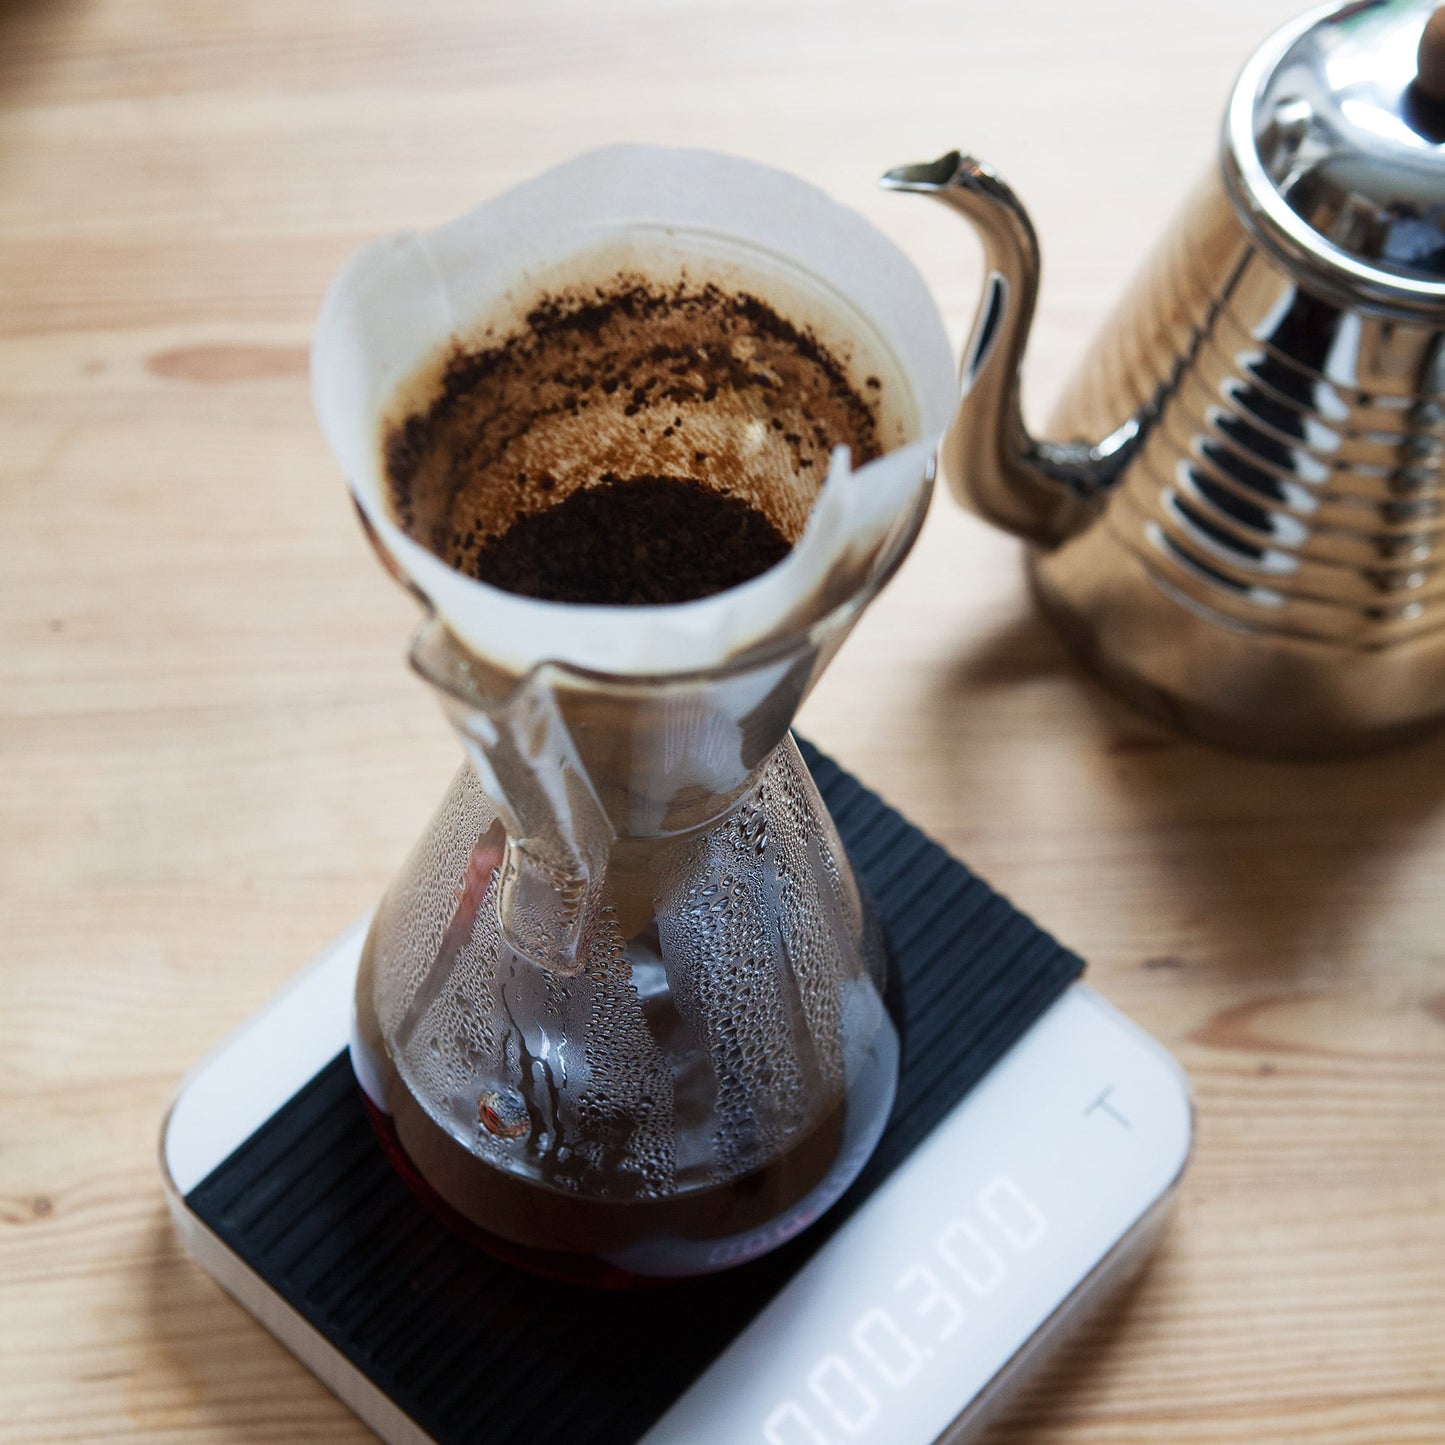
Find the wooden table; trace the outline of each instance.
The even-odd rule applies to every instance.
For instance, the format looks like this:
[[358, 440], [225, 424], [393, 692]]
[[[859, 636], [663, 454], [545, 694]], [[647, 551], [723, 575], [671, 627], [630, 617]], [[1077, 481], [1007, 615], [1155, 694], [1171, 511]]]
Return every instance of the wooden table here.
[[[1039, 416], [1211, 150], [1235, 69], [1296, 0], [830, 4], [813, 0], [338, 3], [9, 0], [0, 20], [0, 1077], [0, 1441], [361, 1441], [368, 1432], [177, 1250], [161, 1201], [155, 1150], [161, 1115], [180, 1075], [376, 896], [440, 796], [458, 749], [401, 656], [413, 613], [369, 555], [309, 409], [305, 348], [324, 283], [363, 238], [436, 221], [594, 143], [630, 137], [729, 149], [781, 163], [861, 208], [912, 252], [961, 335], [980, 279], [976, 244], [942, 209], [875, 191], [879, 171], [960, 144], [996, 162], [1033, 206], [1047, 262], [1028, 396]], [[1083, 678], [1026, 601], [1017, 545], [939, 499], [916, 553], [806, 706], [803, 727], [1089, 958], [1095, 984], [1179, 1054], [1198, 1092], [1198, 1148], [1167, 1243], [1141, 1287], [1023, 1400], [998, 1442], [1389, 1442], [1445, 1441], [1445, 741], [1350, 765], [1291, 767], [1218, 754], [1163, 734]]]

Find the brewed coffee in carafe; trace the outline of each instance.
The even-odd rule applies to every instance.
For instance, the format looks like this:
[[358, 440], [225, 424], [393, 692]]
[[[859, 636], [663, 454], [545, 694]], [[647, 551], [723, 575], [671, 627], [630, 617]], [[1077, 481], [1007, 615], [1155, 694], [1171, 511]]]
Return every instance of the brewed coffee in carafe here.
[[[813, 681], [917, 534], [931, 483], [930, 450], [948, 413], [950, 363], [933, 308], [912, 268], [856, 217], [775, 172], [721, 158], [627, 148], [597, 154], [531, 184], [530, 212], [546, 219], [554, 195], [572, 198], [550, 262], [484, 272], [489, 207], [423, 242], [412, 238], [363, 253], [327, 299], [315, 355], [319, 410], [379, 551], [427, 605], [411, 661], [436, 690], [463, 741], [468, 761], [376, 913], [358, 977], [353, 1061], [384, 1138], [413, 1184], [492, 1247], [523, 1263], [581, 1281], [703, 1273], [747, 1260], [795, 1235], [840, 1196], [880, 1139], [893, 1098], [900, 1042], [883, 1000], [885, 953], [851, 868], [787, 728]], [[666, 226], [637, 224], [629, 193], [671, 208]], [[863, 264], [866, 311], [842, 281]]]

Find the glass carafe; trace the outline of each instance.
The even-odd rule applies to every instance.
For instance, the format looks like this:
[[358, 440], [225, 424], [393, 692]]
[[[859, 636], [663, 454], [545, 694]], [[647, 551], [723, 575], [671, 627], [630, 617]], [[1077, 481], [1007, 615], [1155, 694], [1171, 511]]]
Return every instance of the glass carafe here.
[[450, 1207], [497, 1239], [535, 1252], [584, 1256], [640, 1274], [698, 1273], [745, 1259], [805, 1226], [838, 1196], [876, 1144], [892, 1101], [900, 1045], [882, 1001], [885, 955], [833, 826], [786, 728], [818, 664], [821, 639], [806, 638], [785, 655], [719, 675], [641, 683], [545, 664], [509, 695], [487, 701], [444, 636], [425, 633], [415, 655], [442, 692], [470, 754], [426, 834], [385, 896], [367, 942], [357, 993], [357, 1070], [413, 1165]]
[[[455, 725], [468, 760], [376, 912], [358, 978], [352, 1060], [383, 1135], [412, 1184], [499, 1252], [577, 1280], [699, 1274], [745, 1261], [789, 1239], [825, 1210], [856, 1176], [885, 1128], [897, 1075], [900, 1041], [884, 1004], [885, 952], [846, 855], [788, 730], [796, 711], [854, 622], [912, 545], [931, 493], [933, 449], [952, 405], [952, 366], [936, 312], [912, 266], [858, 217], [777, 172], [724, 158], [621, 147], [592, 155], [492, 204], [545, 250], [552, 197], [568, 198], [557, 253], [594, 244], [600, 229], [642, 226], [658, 245], [747, 260], [749, 286], [807, 308], [808, 322], [864, 339], [902, 423], [895, 449], [854, 473], [840, 449], [790, 556], [749, 584], [673, 606], [602, 607], [547, 603], [502, 592], [454, 572], [395, 525], [375, 458], [376, 417], [391, 389], [461, 315], [480, 315], [507, 276], [489, 206], [429, 239], [408, 238], [363, 252], [327, 298], [314, 355], [318, 408], [377, 550], [427, 608], [410, 656]], [[491, 254], [502, 281], [473, 258]]]

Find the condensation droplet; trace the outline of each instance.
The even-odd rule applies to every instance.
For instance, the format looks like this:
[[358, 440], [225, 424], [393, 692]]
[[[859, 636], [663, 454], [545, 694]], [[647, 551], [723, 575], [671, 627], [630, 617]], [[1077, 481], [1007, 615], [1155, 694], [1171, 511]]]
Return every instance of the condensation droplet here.
[[505, 1139], [520, 1139], [530, 1131], [530, 1121], [524, 1101], [517, 1094], [507, 1091], [487, 1090], [480, 1095], [478, 1106], [478, 1118], [481, 1125], [493, 1136]]

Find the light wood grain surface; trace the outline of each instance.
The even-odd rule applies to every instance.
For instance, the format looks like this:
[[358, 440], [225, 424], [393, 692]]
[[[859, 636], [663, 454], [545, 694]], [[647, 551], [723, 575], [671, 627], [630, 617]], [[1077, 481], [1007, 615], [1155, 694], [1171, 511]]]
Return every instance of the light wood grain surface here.
[[[456, 743], [401, 659], [413, 612], [369, 556], [309, 410], [305, 349], [324, 283], [362, 239], [434, 222], [591, 144], [629, 138], [727, 148], [786, 166], [862, 209], [915, 256], [960, 336], [980, 278], [974, 241], [943, 209], [874, 190], [878, 172], [960, 144], [994, 161], [1030, 203], [1045, 245], [1045, 281], [1027, 395], [1040, 416], [1212, 148], [1235, 70], [1294, 0], [823, 3], [819, 0], [464, 0], [407, 6], [390, 0], [3, 0], [0, 40], [0, 1441], [363, 1441], [365, 1429], [179, 1252], [163, 1211], [155, 1156], [160, 1117], [180, 1075], [376, 896], [430, 812], [456, 762]], [[1027, 1395], [995, 1439], [1008, 1445], [1445, 1442], [1445, 741], [1350, 765], [1293, 767], [1226, 756], [1177, 740], [1131, 714], [1079, 674], [1026, 600], [1018, 546], [938, 498], [917, 551], [806, 706], [805, 729], [1089, 958], [1095, 984], [1178, 1053], [1197, 1089], [1198, 1148], [1168, 1240], [1140, 1288]]]

